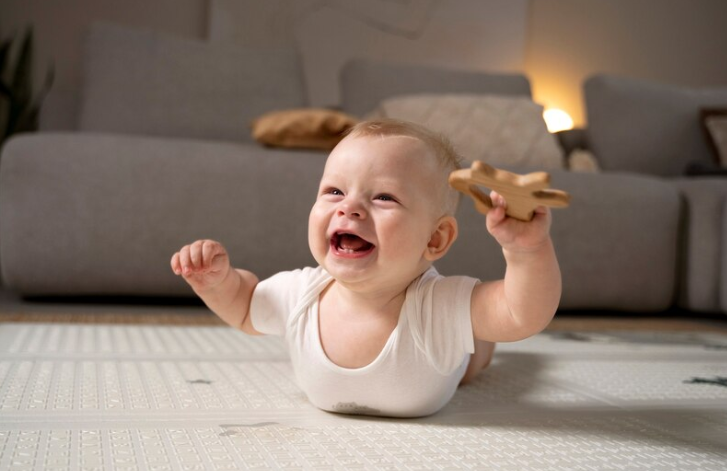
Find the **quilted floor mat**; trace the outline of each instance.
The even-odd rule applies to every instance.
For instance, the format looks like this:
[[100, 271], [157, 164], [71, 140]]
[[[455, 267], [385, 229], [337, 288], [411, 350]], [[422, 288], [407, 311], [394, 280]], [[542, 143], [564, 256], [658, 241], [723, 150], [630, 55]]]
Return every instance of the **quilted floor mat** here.
[[226, 327], [206, 327], [0, 323], [0, 470], [95, 470], [342, 469], [406, 470], [415, 469], [569, 470], [727, 470], [727, 336], [715, 333], [633, 332], [567, 333], [547, 332], [522, 342], [499, 345], [492, 365], [475, 383], [460, 388], [450, 404], [436, 415], [412, 421], [329, 414], [312, 407], [296, 386], [283, 342], [273, 337], [250, 337]]

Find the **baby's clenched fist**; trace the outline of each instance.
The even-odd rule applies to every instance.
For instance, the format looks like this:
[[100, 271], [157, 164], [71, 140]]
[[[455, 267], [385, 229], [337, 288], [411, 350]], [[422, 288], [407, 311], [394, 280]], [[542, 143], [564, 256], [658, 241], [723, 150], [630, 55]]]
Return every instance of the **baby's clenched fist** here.
[[223, 281], [230, 268], [229, 257], [225, 248], [218, 242], [211, 240], [199, 240], [183, 247], [171, 257], [171, 268], [176, 275], [181, 275], [191, 285], [195, 288], [202, 288], [211, 287]]

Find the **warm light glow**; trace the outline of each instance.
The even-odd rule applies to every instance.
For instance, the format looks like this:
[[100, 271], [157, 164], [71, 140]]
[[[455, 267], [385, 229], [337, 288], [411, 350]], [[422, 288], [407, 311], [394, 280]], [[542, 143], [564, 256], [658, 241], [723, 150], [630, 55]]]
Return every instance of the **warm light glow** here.
[[571, 117], [568, 113], [560, 109], [551, 108], [544, 111], [543, 116], [547, 126], [548, 131], [552, 133], [572, 129], [574, 125], [573, 119]]

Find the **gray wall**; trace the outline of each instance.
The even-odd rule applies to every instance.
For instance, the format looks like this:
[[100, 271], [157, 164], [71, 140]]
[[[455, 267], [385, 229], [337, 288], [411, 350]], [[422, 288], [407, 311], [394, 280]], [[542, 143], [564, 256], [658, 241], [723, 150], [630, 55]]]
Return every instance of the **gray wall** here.
[[563, 108], [570, 112], [577, 123], [584, 123], [581, 90], [582, 79], [595, 72], [603, 72], [696, 87], [702, 86], [727, 85], [727, 0], [531, 0], [531, 8], [525, 71], [530, 76], [535, 99], [547, 106]]
[[[580, 88], [583, 78], [591, 73], [599, 71], [695, 86], [727, 85], [727, 28], [724, 23], [727, 13], [727, 0], [530, 0], [529, 18], [526, 30], [527, 40], [523, 70], [530, 76], [536, 100], [548, 106], [561, 107], [570, 112], [578, 124], [583, 122]], [[0, 0], [0, 32], [4, 35], [29, 23], [35, 24], [39, 53], [36, 61], [40, 70], [53, 59], [57, 72], [56, 81], [43, 115], [43, 127], [53, 129], [70, 128], [75, 122], [76, 102], [81, 79], [81, 40], [88, 24], [96, 19], [149, 28], [188, 37], [207, 38], [212, 0]], [[441, 4], [453, 3], [461, 0], [444, 0]]]
[[49, 129], [67, 129], [75, 127], [79, 92], [81, 85], [82, 40], [89, 24], [94, 21], [105, 21], [152, 29], [186, 37], [203, 38], [207, 36], [208, 10], [207, 0], [0, 0], [0, 34], [5, 37], [12, 33], [21, 31], [29, 24], [34, 26], [36, 45], [36, 58], [37, 82], [40, 82], [49, 63], [54, 62], [56, 73], [53, 88], [45, 103], [42, 118], [42, 127]]
[[352, 58], [371, 58], [397, 63], [412, 63], [480, 70], [505, 71], [521, 71], [524, 65], [529, 0], [334, 0], [210, 0], [210, 39], [244, 45], [297, 45], [302, 55], [309, 98], [314, 107], [340, 104], [338, 73], [342, 65]]

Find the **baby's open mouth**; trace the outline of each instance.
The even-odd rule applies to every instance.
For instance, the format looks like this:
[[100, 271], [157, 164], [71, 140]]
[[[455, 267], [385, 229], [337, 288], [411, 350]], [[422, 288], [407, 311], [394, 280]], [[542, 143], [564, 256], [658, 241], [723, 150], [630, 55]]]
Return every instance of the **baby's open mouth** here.
[[354, 234], [341, 232], [336, 232], [331, 239], [331, 245], [339, 252], [347, 254], [360, 254], [365, 253], [373, 249], [374, 245], [371, 243]]

